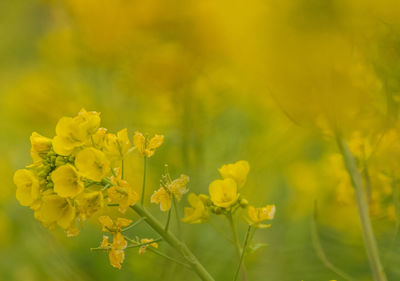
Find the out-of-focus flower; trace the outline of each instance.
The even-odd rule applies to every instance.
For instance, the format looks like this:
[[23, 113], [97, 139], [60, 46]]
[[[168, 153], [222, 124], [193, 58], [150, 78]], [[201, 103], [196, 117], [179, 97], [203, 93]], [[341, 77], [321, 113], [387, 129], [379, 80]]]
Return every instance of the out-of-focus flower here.
[[83, 108], [76, 117], [62, 117], [57, 124], [56, 129], [56, 135], [53, 140], [53, 145], [54, 151], [58, 154], [65, 156], [70, 154], [78, 147], [84, 145], [88, 138], [92, 135], [98, 130], [100, 123], [100, 114], [96, 112], [88, 112]]
[[182, 221], [186, 223], [196, 224], [199, 223], [203, 223], [207, 221], [210, 215], [210, 213], [204, 201], [205, 201], [202, 196], [198, 196], [194, 193], [190, 193], [188, 196], [188, 201], [191, 207], [185, 207], [184, 211], [186, 216], [182, 218]]
[[14, 183], [17, 187], [16, 196], [21, 205], [26, 206], [30, 206], [39, 196], [40, 191], [39, 190], [39, 183], [38, 179], [32, 171], [25, 169], [20, 169], [15, 172], [14, 177]]
[[123, 159], [126, 154], [131, 146], [131, 144], [128, 136], [128, 132], [126, 128], [122, 130], [121, 130], [116, 134], [106, 134], [104, 138], [104, 144], [103, 142], [104, 151], [110, 158], [117, 159]]
[[45, 155], [49, 152], [52, 147], [52, 140], [37, 133], [38, 132], [33, 132], [30, 138], [31, 145], [31, 149], [30, 151], [32, 159], [34, 162], [41, 161], [44, 155]]
[[250, 168], [250, 166], [248, 162], [244, 160], [240, 160], [235, 163], [231, 164], [226, 164], [219, 168], [219, 172], [221, 175], [223, 179], [230, 178], [234, 179], [236, 182], [239, 189], [243, 187], [246, 181]]
[[133, 143], [135, 148], [139, 153], [145, 157], [149, 157], [153, 156], [156, 149], [161, 146], [164, 140], [164, 136], [162, 135], [156, 135], [150, 139], [147, 139], [143, 134], [139, 132], [135, 132], [134, 136], [133, 137]]

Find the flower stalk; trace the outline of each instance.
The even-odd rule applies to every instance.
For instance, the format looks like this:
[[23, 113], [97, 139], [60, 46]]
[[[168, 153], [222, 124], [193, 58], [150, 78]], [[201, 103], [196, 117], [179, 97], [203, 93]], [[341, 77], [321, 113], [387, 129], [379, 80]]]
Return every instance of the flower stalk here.
[[140, 216], [146, 218], [146, 223], [155, 231], [173, 248], [184, 257], [186, 261], [197, 274], [203, 281], [214, 281], [214, 279], [203, 266], [189, 249], [184, 242], [180, 241], [174, 234], [169, 231], [165, 231], [163, 225], [151, 214], [141, 206], [137, 204], [130, 207]]
[[355, 191], [356, 200], [362, 228], [362, 233], [368, 258], [373, 276], [373, 281], [387, 281], [387, 279], [379, 256], [379, 252], [369, 215], [369, 211], [367, 197], [362, 178], [362, 176], [357, 167], [356, 162], [345, 140], [338, 134], [336, 134], [336, 140], [340, 151], [344, 158], [345, 165]]

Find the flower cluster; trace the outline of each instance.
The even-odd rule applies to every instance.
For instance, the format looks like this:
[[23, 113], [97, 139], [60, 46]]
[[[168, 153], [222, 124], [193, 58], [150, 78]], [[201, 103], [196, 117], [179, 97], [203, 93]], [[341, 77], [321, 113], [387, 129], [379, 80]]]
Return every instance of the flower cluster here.
[[245, 185], [250, 168], [249, 163], [246, 161], [242, 160], [235, 163], [223, 165], [219, 170], [222, 179], [218, 179], [211, 182], [209, 186], [209, 195], [202, 194], [198, 195], [193, 193], [189, 194], [188, 199], [190, 206], [185, 208], [185, 216], [181, 221], [188, 223], [201, 223], [206, 222], [209, 218], [211, 213], [218, 214], [231, 215], [236, 212], [239, 208], [247, 208], [247, 213], [244, 218], [250, 225], [256, 228], [264, 228], [269, 226], [260, 223], [266, 220], [271, 220], [274, 218], [275, 210], [275, 205], [267, 205], [262, 208], [256, 208], [248, 205], [248, 200], [242, 197], [237, 191]]
[[34, 217], [48, 227], [52, 228], [58, 225], [65, 230], [68, 236], [73, 236], [79, 234], [78, 221], [85, 220], [104, 207], [106, 200], [110, 204], [118, 205], [118, 210], [123, 213], [138, 201], [138, 195], [130, 184], [122, 178], [121, 166], [126, 155], [135, 149], [142, 155], [150, 157], [163, 141], [163, 136], [157, 135], [148, 141], [139, 131], [134, 134], [133, 147], [126, 128], [115, 134], [100, 126], [100, 113], [87, 111], [83, 109], [74, 117], [61, 117], [56, 126], [56, 134], [53, 139], [45, 137], [34, 131], [30, 137], [31, 145], [30, 153], [33, 162], [24, 169], [17, 170], [14, 175], [14, 182], [17, 187], [16, 196], [21, 205], [30, 207], [34, 212]]
[[[123, 129], [115, 134], [100, 126], [100, 113], [82, 110], [74, 117], [62, 117], [57, 124], [55, 137], [51, 139], [34, 132], [31, 136], [31, 155], [33, 163], [15, 172], [14, 181], [17, 187], [16, 196], [21, 205], [30, 207], [34, 212], [35, 218], [50, 228], [58, 226], [65, 230], [68, 236], [76, 236], [79, 232], [78, 225], [101, 210], [102, 214], [98, 219], [104, 234], [100, 246], [92, 249], [106, 252], [113, 267], [120, 269], [125, 259], [125, 249], [130, 248], [138, 248], [139, 255], [149, 251], [196, 271], [201, 276], [207, 276], [207, 280], [213, 280], [185, 245], [176, 238], [169, 228], [172, 209], [175, 209], [177, 229], [181, 220], [186, 223], [202, 223], [207, 221], [212, 213], [225, 215], [230, 223], [238, 254], [240, 254], [238, 237], [232, 216], [239, 208], [248, 208], [245, 218], [249, 225], [247, 237], [251, 229], [270, 227], [261, 222], [274, 219], [275, 205], [268, 205], [262, 208], [249, 207], [248, 201], [237, 192], [245, 185], [250, 168], [247, 161], [239, 161], [233, 164], [224, 165], [218, 170], [222, 178], [213, 181], [209, 186], [209, 195], [192, 193], [187, 197], [190, 207], [184, 208], [185, 216], [181, 219], [177, 205], [188, 191], [189, 176], [182, 174], [174, 180], [170, 175], [167, 167], [161, 178], [159, 188], [154, 191], [150, 199], [150, 203], [159, 204], [161, 211], [169, 213], [164, 227], [144, 208], [147, 158], [152, 157], [157, 149], [162, 145], [164, 137], [157, 134], [150, 138], [139, 132], [135, 132], [131, 142], [127, 129]], [[142, 193], [140, 199], [133, 187], [124, 177], [124, 162], [127, 155], [134, 150], [144, 159]], [[145, 220], [149, 226], [161, 236], [157, 239], [136, 237], [131, 240], [126, 232]], [[104, 206], [114, 207], [123, 215], [130, 207], [141, 217], [136, 221], [122, 217], [114, 219], [104, 213], [109, 209]], [[178, 251], [185, 261], [169, 257], [158, 250], [158, 242], [163, 239]], [[247, 238], [243, 248], [247, 247]]]

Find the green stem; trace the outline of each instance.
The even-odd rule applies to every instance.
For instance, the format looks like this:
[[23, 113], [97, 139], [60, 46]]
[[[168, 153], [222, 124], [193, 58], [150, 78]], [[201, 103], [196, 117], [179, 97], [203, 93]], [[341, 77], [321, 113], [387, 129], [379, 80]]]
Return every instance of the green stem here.
[[336, 133], [336, 138], [338, 146], [344, 158], [345, 164], [355, 191], [356, 200], [362, 228], [362, 233], [365, 245], [365, 247], [374, 279], [376, 281], [386, 281], [387, 279], [379, 256], [379, 252], [369, 215], [369, 210], [367, 202], [367, 198], [362, 179], [362, 177], [357, 167], [356, 162], [348, 147], [347, 143]]
[[244, 243], [239, 262], [235, 275], [233, 281], [236, 281], [240, 271], [240, 269], [242, 266], [242, 265], [246, 250], [249, 238], [249, 235], [251, 231], [251, 225], [249, 225], [247, 230]]
[[[241, 253], [241, 248], [237, 232], [231, 212], [229, 212], [226, 216], [228, 219], [231, 229], [233, 238], [233, 242], [235, 246], [237, 257], [238, 255], [238, 259], [240, 259]], [[243, 275], [242, 273], [243, 280], [246, 280], [246, 276], [245, 267], [243, 266], [241, 266], [242, 271]]]
[[330, 261], [326, 255], [322, 246], [319, 236], [317, 226], [317, 203], [315, 200], [314, 207], [314, 211], [313, 218], [311, 226], [311, 234], [312, 244], [314, 248], [317, 255], [320, 259], [323, 264], [332, 271], [341, 277], [345, 280], [349, 281], [353, 281], [356, 279], [354, 279], [346, 273], [340, 269], [338, 268], [332, 263]]
[[166, 224], [165, 226], [165, 230], [167, 233], [169, 226], [170, 220], [172, 208], [171, 207], [168, 211]]
[[123, 232], [124, 232], [134, 227], [139, 224], [146, 219], [142, 217], [140, 218], [135, 222], [125, 228], [120, 231]]
[[181, 228], [179, 212], [177, 206], [176, 200], [174, 196], [173, 195], [172, 202], [173, 200], [173, 204], [175, 211], [175, 215], [177, 223], [178, 237], [182, 236], [181, 235]]
[[146, 223], [164, 239], [167, 243], [184, 257], [187, 262], [191, 267], [203, 281], [214, 281], [214, 279], [202, 265], [194, 255], [189, 249], [184, 242], [180, 241], [175, 235], [170, 232], [166, 232], [162, 224], [151, 214], [141, 206], [137, 204], [130, 207], [139, 215], [146, 218]]
[[153, 248], [149, 248], [146, 250], [148, 250], [159, 256], [160, 256], [169, 260], [180, 265], [184, 266], [184, 267], [189, 269], [192, 270], [192, 267], [189, 265], [185, 263], [171, 257]]
[[147, 158], [148, 157], [144, 156], [144, 165], [143, 176], [142, 191], [140, 203], [143, 207], [145, 192], [146, 179], [147, 163]]

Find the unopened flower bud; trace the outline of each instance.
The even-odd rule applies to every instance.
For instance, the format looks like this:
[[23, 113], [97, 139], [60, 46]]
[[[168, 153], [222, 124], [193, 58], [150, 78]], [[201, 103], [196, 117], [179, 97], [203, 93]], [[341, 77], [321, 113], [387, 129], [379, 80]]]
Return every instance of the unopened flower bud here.
[[222, 213], [222, 208], [221, 207], [213, 206], [211, 209], [212, 212], [218, 215]]
[[242, 208], [246, 208], [249, 204], [248, 200], [243, 198], [239, 201], [241, 202], [239, 203]]

